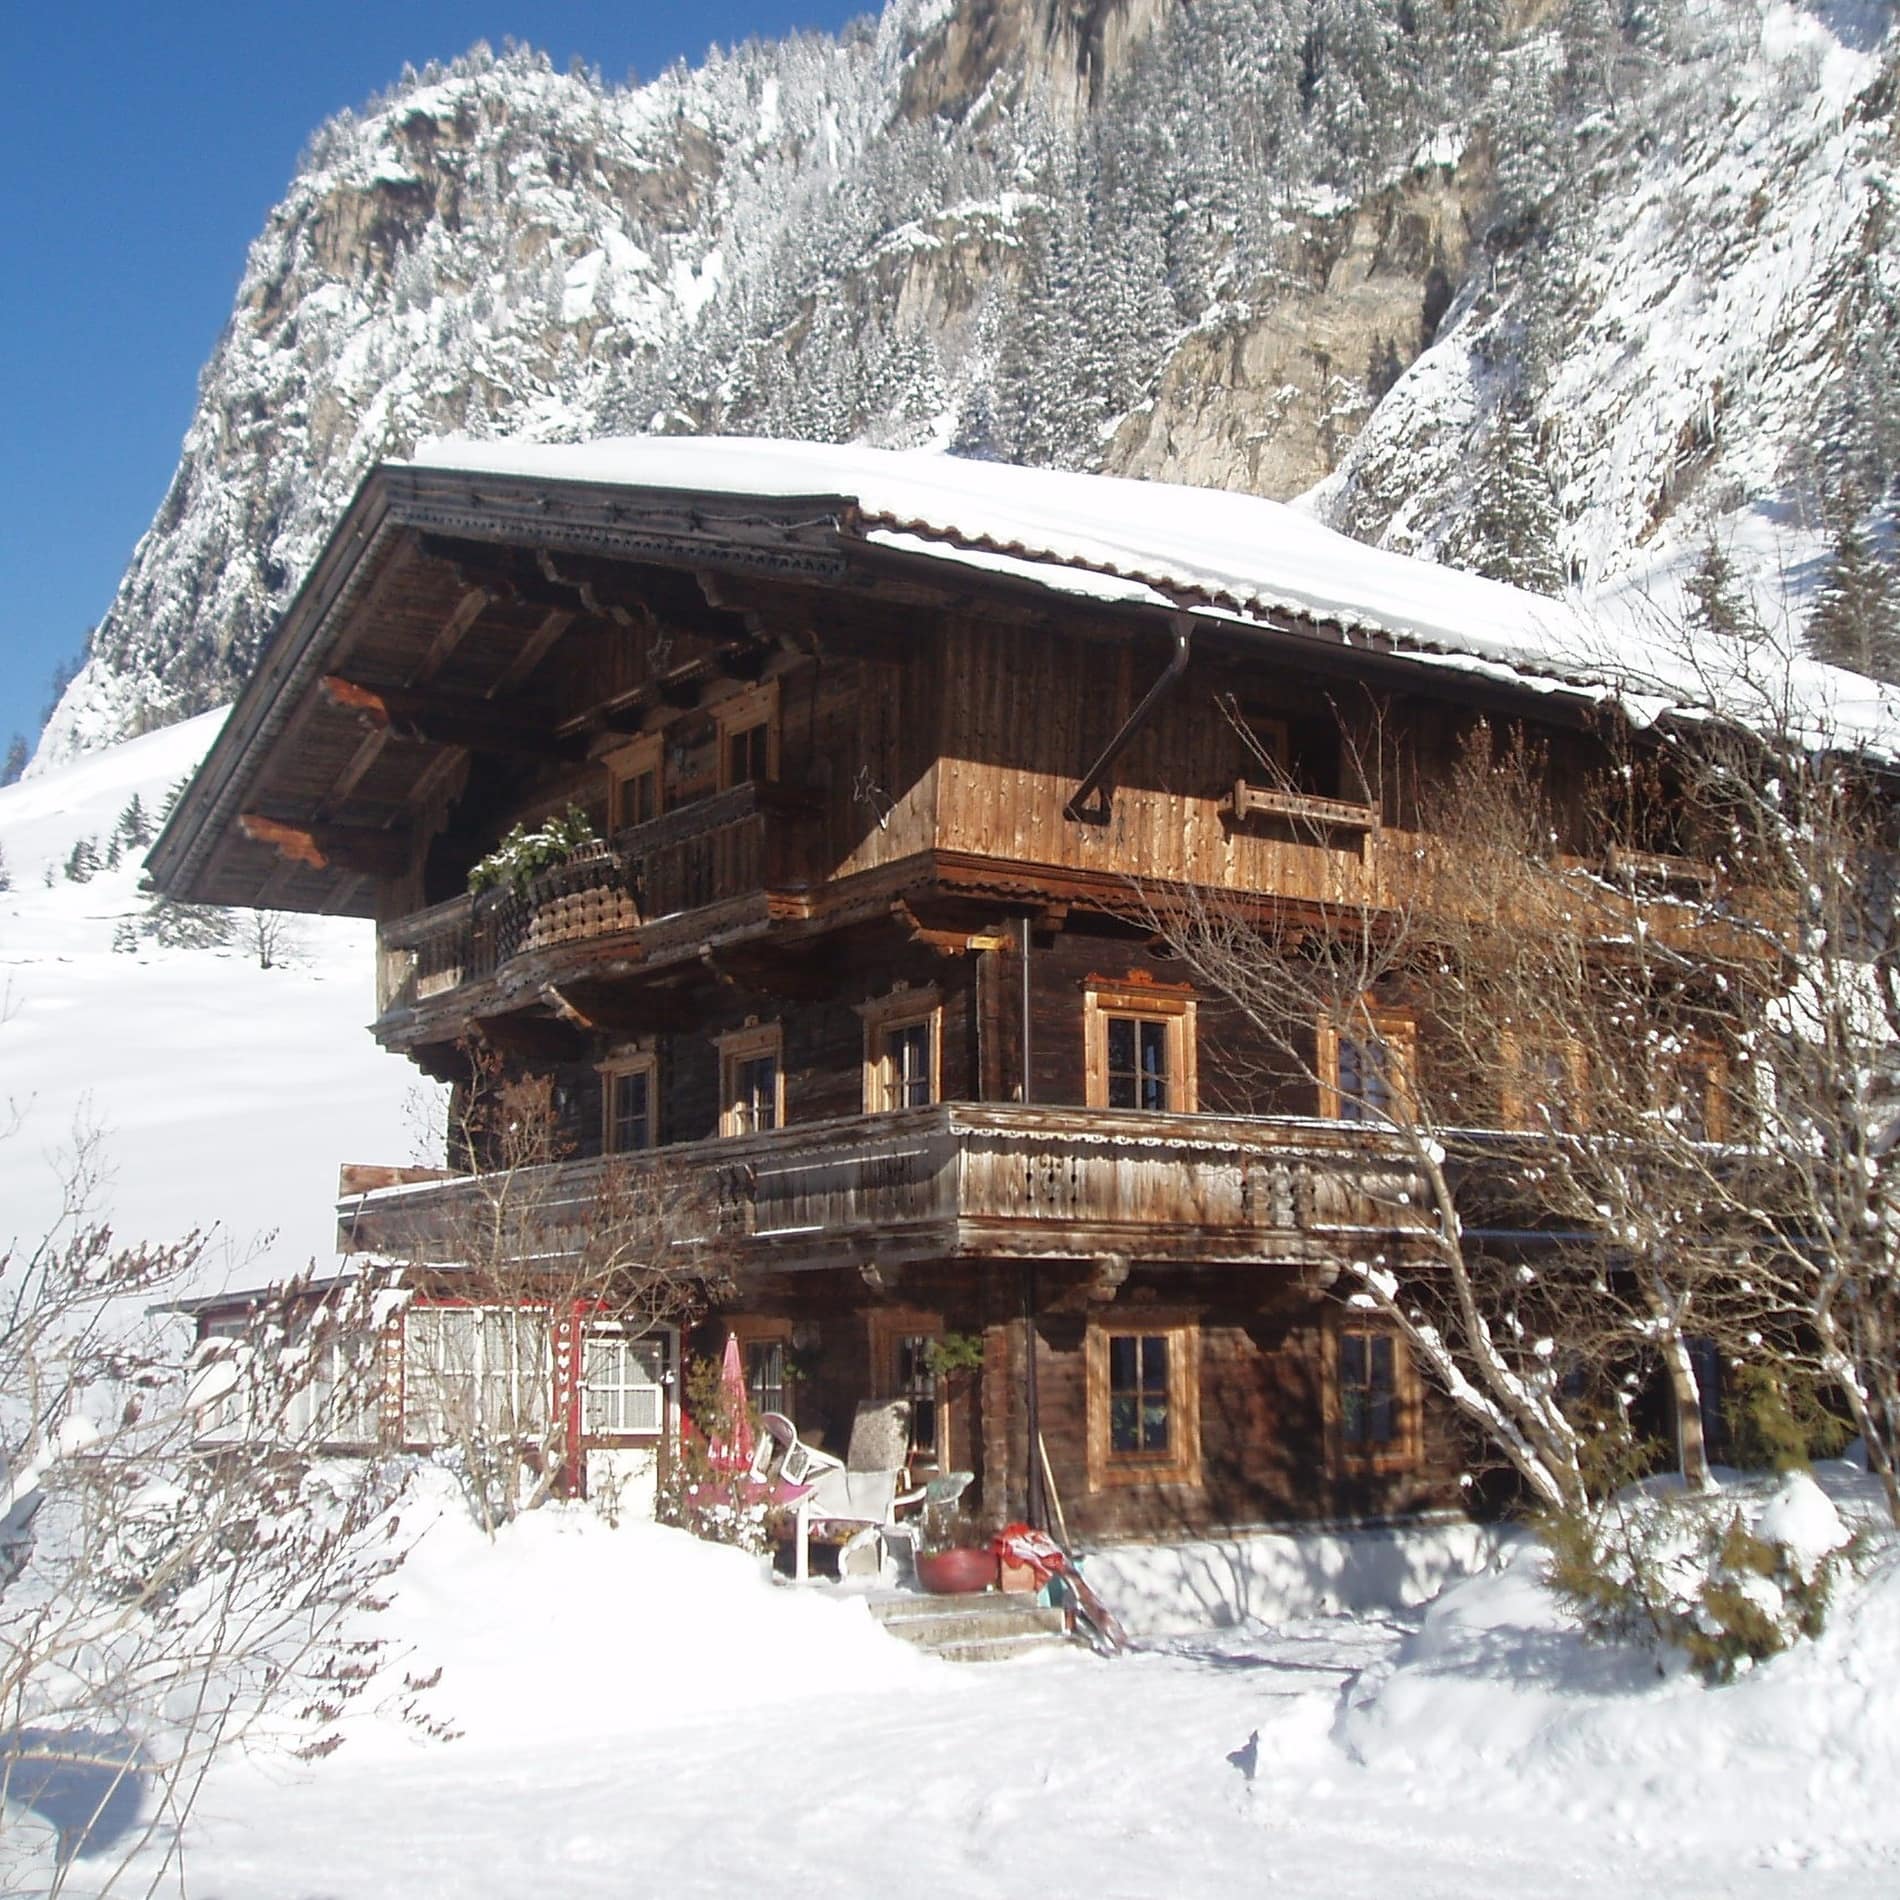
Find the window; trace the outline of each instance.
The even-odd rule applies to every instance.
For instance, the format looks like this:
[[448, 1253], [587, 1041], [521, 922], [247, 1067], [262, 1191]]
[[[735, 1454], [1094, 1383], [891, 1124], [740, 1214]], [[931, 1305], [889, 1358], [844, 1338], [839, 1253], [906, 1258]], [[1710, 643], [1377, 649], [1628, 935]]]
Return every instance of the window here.
[[666, 1382], [671, 1356], [669, 1335], [661, 1332], [630, 1338], [619, 1327], [590, 1327], [583, 1338], [583, 1431], [590, 1437], [659, 1435], [666, 1421]]
[[379, 1341], [373, 1332], [356, 1331], [340, 1335], [330, 1327], [311, 1352], [309, 1377], [291, 1396], [285, 1423], [292, 1437], [326, 1443], [362, 1445], [376, 1442], [379, 1393]]
[[256, 1437], [267, 1430], [297, 1444], [371, 1445], [378, 1439], [380, 1360], [378, 1335], [369, 1331], [337, 1332], [321, 1311], [310, 1311], [295, 1322], [282, 1356], [259, 1359], [252, 1338], [254, 1321], [244, 1316], [225, 1316], [204, 1322], [193, 1361], [188, 1401], [196, 1411], [200, 1438], [227, 1442]]
[[783, 1121], [783, 1077], [780, 1059], [781, 1031], [777, 1024], [753, 1026], [720, 1038], [722, 1098], [721, 1134], [736, 1135], [763, 1132], [779, 1127]]
[[1169, 1358], [1170, 1340], [1166, 1334], [1111, 1334], [1108, 1339], [1108, 1447], [1111, 1457], [1166, 1456], [1170, 1450], [1172, 1415]]
[[653, 733], [606, 757], [609, 780], [609, 826], [613, 833], [650, 822], [662, 812], [662, 736]]
[[657, 1083], [655, 1057], [649, 1052], [615, 1058], [602, 1067], [604, 1150], [613, 1153], [634, 1153], [657, 1145]]
[[1086, 1093], [1087, 1105], [1152, 1113], [1193, 1112], [1198, 1104], [1195, 1065], [1195, 1003], [1187, 992], [1158, 985], [1103, 986], [1091, 980], [1085, 1003]]
[[1382, 1449], [1395, 1443], [1399, 1435], [1398, 1402], [1395, 1373], [1395, 1340], [1383, 1333], [1343, 1332], [1339, 1341], [1339, 1394], [1341, 1443], [1349, 1450]]
[[411, 1307], [405, 1315], [404, 1432], [406, 1443], [437, 1444], [468, 1436], [513, 1438], [536, 1436], [547, 1427], [552, 1368], [548, 1319], [543, 1308], [467, 1307]]
[[745, 1350], [746, 1383], [752, 1404], [762, 1413], [784, 1413], [786, 1409], [788, 1379], [785, 1342], [779, 1338], [750, 1341]]
[[1092, 1489], [1124, 1483], [1200, 1483], [1198, 1326], [1132, 1313], [1126, 1322], [1092, 1324], [1088, 1337], [1089, 1480]]
[[1132, 1016], [1108, 1015], [1105, 1022], [1106, 1052], [1107, 1106], [1165, 1112], [1171, 1107], [1169, 1063], [1170, 1025], [1164, 1020]]
[[1395, 1333], [1372, 1326], [1343, 1326], [1332, 1337], [1332, 1400], [1330, 1424], [1340, 1464], [1349, 1468], [1406, 1466], [1416, 1460], [1419, 1403], [1406, 1346]]
[[725, 740], [725, 779], [728, 786], [769, 778], [769, 726], [762, 720], [746, 728], [726, 731]]
[[888, 996], [858, 1007], [865, 1024], [864, 1106], [867, 1113], [928, 1105], [940, 1099], [941, 1006], [935, 986], [919, 991], [901, 989]]
[[719, 789], [724, 790], [752, 781], [771, 781], [778, 777], [778, 685], [774, 680], [739, 694], [711, 709], [717, 730]]
[[1581, 1046], [1571, 1040], [1526, 1044], [1507, 1031], [1501, 1044], [1506, 1087], [1503, 1108], [1505, 1125], [1561, 1134], [1578, 1131], [1584, 1122], [1586, 1064]]
[[1243, 740], [1243, 775], [1266, 778], [1271, 783], [1291, 783], [1292, 748], [1289, 721], [1283, 716], [1236, 710], [1235, 714]]
[[874, 1395], [880, 1398], [907, 1398], [911, 1404], [909, 1457], [919, 1465], [940, 1466], [947, 1455], [943, 1404], [934, 1365], [934, 1350], [944, 1331], [940, 1318], [923, 1312], [873, 1308], [868, 1317], [872, 1344]]
[[1679, 1134], [1693, 1141], [1720, 1141], [1729, 1138], [1727, 1064], [1720, 1052], [1706, 1045], [1695, 1045], [1676, 1059], [1666, 1079], [1668, 1095], [1664, 1110]]
[[248, 1339], [252, 1321], [245, 1315], [229, 1315], [201, 1320], [198, 1341], [192, 1358], [187, 1400], [195, 1415], [197, 1436], [204, 1440], [233, 1441], [247, 1436], [251, 1420], [252, 1348]]
[[1324, 1019], [1318, 1032], [1322, 1115], [1337, 1120], [1375, 1124], [1402, 1120], [1411, 1112], [1411, 1083], [1416, 1061], [1416, 1027], [1409, 1015], [1354, 1010], [1343, 1025]]

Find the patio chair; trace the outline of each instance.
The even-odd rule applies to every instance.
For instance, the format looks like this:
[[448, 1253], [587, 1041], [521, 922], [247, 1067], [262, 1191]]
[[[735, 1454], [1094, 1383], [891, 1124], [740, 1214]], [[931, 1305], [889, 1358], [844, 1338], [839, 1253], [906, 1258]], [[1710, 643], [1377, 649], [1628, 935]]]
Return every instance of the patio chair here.
[[898, 1583], [908, 1587], [916, 1584], [916, 1560], [922, 1534], [929, 1528], [932, 1516], [954, 1511], [974, 1478], [973, 1471], [956, 1470], [940, 1473], [928, 1479], [917, 1494], [922, 1510], [905, 1521], [884, 1526], [882, 1535]]
[[909, 1400], [862, 1401], [857, 1407], [846, 1455], [842, 1461], [796, 1439], [784, 1451], [777, 1470], [785, 1482], [810, 1486], [797, 1501], [794, 1574], [800, 1582], [809, 1578], [809, 1542], [814, 1526], [856, 1525], [861, 1529], [840, 1548], [840, 1571], [843, 1575], [853, 1554], [874, 1549], [879, 1575], [890, 1562], [884, 1538], [895, 1525], [897, 1510], [922, 1500], [926, 1489], [902, 1490], [909, 1440]]

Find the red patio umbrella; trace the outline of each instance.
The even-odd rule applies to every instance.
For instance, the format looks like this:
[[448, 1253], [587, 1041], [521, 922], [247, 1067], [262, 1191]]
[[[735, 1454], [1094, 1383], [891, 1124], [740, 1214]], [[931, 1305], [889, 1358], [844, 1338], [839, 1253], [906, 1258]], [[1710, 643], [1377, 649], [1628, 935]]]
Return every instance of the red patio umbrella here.
[[726, 1340], [720, 1383], [725, 1430], [711, 1432], [708, 1436], [708, 1457], [714, 1469], [729, 1475], [737, 1475], [749, 1470], [754, 1450], [754, 1436], [751, 1423], [749, 1398], [737, 1336], [729, 1333]]

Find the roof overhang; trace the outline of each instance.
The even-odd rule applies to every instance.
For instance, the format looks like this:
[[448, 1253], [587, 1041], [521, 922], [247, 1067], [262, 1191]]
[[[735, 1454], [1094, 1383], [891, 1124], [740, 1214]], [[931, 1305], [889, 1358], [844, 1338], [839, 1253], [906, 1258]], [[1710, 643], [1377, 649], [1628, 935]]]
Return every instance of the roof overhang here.
[[[484, 603], [497, 623], [485, 637], [527, 655], [549, 618], [585, 612], [586, 581], [562, 581], [558, 558], [822, 582], [844, 573], [838, 526], [850, 503], [832, 495], [749, 497], [380, 464], [370, 472], [279, 625], [253, 674], [148, 857], [148, 873], [158, 890], [184, 900], [361, 915], [374, 914], [376, 881], [403, 849], [406, 820], [441, 756], [424, 747], [375, 747], [374, 772], [352, 766], [366, 752], [360, 705], [336, 700], [334, 683], [342, 673], [398, 674], [416, 658], [414, 629], [405, 649], [394, 608], [378, 601], [395, 577], [414, 595], [418, 565], [441, 569], [438, 624], [454, 630], [459, 606], [482, 588], [455, 573], [454, 554], [471, 546], [524, 551], [541, 562]], [[487, 713], [497, 726], [511, 716], [532, 719], [510, 692], [497, 699], [490, 682]]]
[[[1347, 541], [1293, 510], [1250, 496], [812, 444], [682, 439], [580, 444], [453, 443], [371, 470], [307, 578], [147, 861], [158, 889], [192, 901], [372, 915], [378, 881], [409, 854], [409, 827], [470, 749], [546, 743], [559, 723], [545, 702], [549, 669], [534, 670], [570, 621], [627, 609], [596, 596], [619, 576], [715, 616], [721, 577], [851, 591], [908, 585], [917, 599], [1040, 602], [1107, 635], [1191, 627], [1197, 643], [1298, 662], [1305, 670], [1564, 721], [1598, 718], [1611, 706], [1637, 721], [1704, 716], [1721, 691], [1582, 609]], [[1851, 698], [1856, 750], [1897, 725], [1873, 683], [1801, 660], [1810, 702], [1833, 715]]]

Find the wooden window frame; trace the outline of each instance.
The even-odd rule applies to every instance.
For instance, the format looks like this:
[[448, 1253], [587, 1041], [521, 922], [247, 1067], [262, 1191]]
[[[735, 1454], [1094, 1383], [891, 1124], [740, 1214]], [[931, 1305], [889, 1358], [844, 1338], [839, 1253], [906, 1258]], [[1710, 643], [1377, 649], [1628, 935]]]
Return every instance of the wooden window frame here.
[[918, 989], [900, 989], [856, 1007], [865, 1027], [862, 1072], [862, 1099], [865, 1114], [889, 1112], [903, 1106], [896, 1098], [898, 1081], [891, 1053], [891, 1038], [899, 1031], [922, 1025], [925, 1029], [928, 1066], [928, 1103], [934, 1104], [943, 1100], [941, 1083], [942, 1001], [939, 989], [934, 985]]
[[[1371, 1315], [1342, 1318], [1326, 1328], [1325, 1341], [1325, 1433], [1334, 1471], [1343, 1477], [1416, 1470], [1422, 1461], [1422, 1386], [1408, 1343], [1402, 1331]], [[1395, 1437], [1376, 1445], [1351, 1445], [1345, 1440], [1341, 1347], [1347, 1336], [1388, 1339], [1392, 1342]]]
[[[612, 836], [658, 817], [666, 810], [664, 778], [664, 736], [658, 732], [644, 735], [604, 757], [608, 778], [608, 829]], [[644, 821], [629, 817], [625, 809], [626, 787], [648, 773], [653, 778], [653, 808]]]
[[725, 1137], [769, 1131], [742, 1126], [744, 1118], [738, 1096], [738, 1072], [741, 1065], [769, 1054], [775, 1060], [775, 1093], [772, 1129], [785, 1127], [785, 1078], [782, 1025], [777, 1021], [767, 1024], [751, 1024], [716, 1038], [720, 1083], [720, 1133]]
[[[1200, 1411], [1201, 1360], [1200, 1323], [1196, 1317], [1134, 1309], [1122, 1314], [1090, 1318], [1085, 1341], [1088, 1488], [1092, 1492], [1137, 1485], [1201, 1486], [1202, 1482]], [[1111, 1339], [1122, 1336], [1167, 1338], [1169, 1345], [1170, 1448], [1166, 1456], [1111, 1452], [1109, 1362]]]
[[[660, 1145], [658, 1071], [657, 1053], [649, 1047], [616, 1053], [598, 1065], [602, 1086], [602, 1154], [610, 1154], [650, 1151]], [[618, 1141], [618, 1094], [621, 1083], [630, 1077], [643, 1075], [646, 1079], [648, 1139], [643, 1149], [624, 1149]]]
[[1689, 1139], [1715, 1144], [1728, 1142], [1732, 1135], [1730, 1108], [1731, 1072], [1727, 1053], [1714, 1042], [1697, 1039], [1675, 1060], [1675, 1095], [1686, 1104], [1687, 1089], [1692, 1081], [1700, 1082], [1703, 1132]]
[[[940, 1342], [947, 1330], [940, 1313], [906, 1307], [875, 1307], [867, 1313], [871, 1367], [871, 1396], [882, 1399], [912, 1396], [901, 1381], [898, 1354], [904, 1340], [918, 1337]], [[946, 1381], [939, 1375], [932, 1374], [932, 1396], [935, 1412], [934, 1444], [920, 1461], [937, 1470], [947, 1469], [949, 1404]], [[918, 1455], [914, 1437], [911, 1454]]]
[[1418, 1027], [1416, 1017], [1409, 1011], [1371, 1006], [1344, 1030], [1331, 1016], [1321, 1015], [1316, 1026], [1316, 1066], [1319, 1082], [1319, 1110], [1322, 1120], [1355, 1120], [1362, 1125], [1381, 1126], [1377, 1116], [1349, 1117], [1344, 1113], [1346, 1098], [1340, 1086], [1340, 1048], [1342, 1041], [1354, 1041], [1367, 1032], [1398, 1053], [1398, 1068], [1390, 1078], [1394, 1123], [1409, 1120], [1416, 1111], [1414, 1084], [1417, 1071]]
[[1108, 1029], [1111, 1017], [1161, 1024], [1167, 1032], [1168, 1072], [1170, 1100], [1167, 1110], [1122, 1110], [1131, 1113], [1196, 1113], [1198, 1106], [1196, 1001], [1192, 993], [1179, 987], [1109, 982], [1091, 977], [1086, 983], [1084, 999], [1085, 1105], [1092, 1108], [1109, 1108]]
[[[1589, 1119], [1585, 1111], [1587, 1099], [1588, 1062], [1581, 1042], [1568, 1036], [1555, 1043], [1528, 1044], [1512, 1030], [1501, 1033], [1499, 1046], [1504, 1083], [1500, 1105], [1503, 1127], [1558, 1134], [1585, 1132]], [[1534, 1109], [1542, 1072], [1533, 1070], [1532, 1059], [1535, 1055], [1562, 1064], [1575, 1116], [1562, 1127], [1554, 1127]]]
[[766, 729], [766, 782], [776, 782], [780, 774], [780, 701], [778, 681], [771, 679], [727, 699], [710, 708], [716, 731], [716, 788], [723, 792], [748, 781], [733, 778], [730, 768], [730, 740], [762, 724]]

